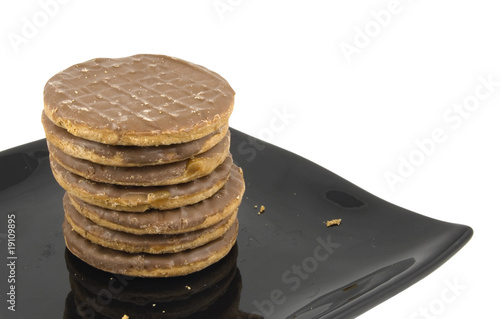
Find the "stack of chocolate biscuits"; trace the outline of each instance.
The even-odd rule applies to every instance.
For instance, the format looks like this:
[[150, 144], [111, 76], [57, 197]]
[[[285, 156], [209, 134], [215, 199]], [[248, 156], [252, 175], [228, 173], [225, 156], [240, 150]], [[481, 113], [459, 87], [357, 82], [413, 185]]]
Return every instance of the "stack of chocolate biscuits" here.
[[222, 259], [235, 244], [238, 230], [237, 210], [241, 202], [245, 186], [241, 169], [234, 164], [230, 152], [230, 134], [227, 121], [233, 109], [234, 91], [221, 76], [201, 66], [167, 56], [142, 54], [119, 59], [101, 58], [74, 65], [52, 77], [45, 86], [42, 121], [46, 134], [53, 174], [58, 183], [66, 190], [63, 200], [65, 215], [63, 230], [67, 248], [80, 259], [101, 270], [132, 276], [151, 277], [166, 277], [184, 275], [198, 271]]

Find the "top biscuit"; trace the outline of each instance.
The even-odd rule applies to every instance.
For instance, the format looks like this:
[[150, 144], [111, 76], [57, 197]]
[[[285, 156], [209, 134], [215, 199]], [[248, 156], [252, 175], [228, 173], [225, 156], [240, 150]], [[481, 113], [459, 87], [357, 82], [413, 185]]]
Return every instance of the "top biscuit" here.
[[227, 123], [234, 105], [234, 92], [226, 80], [216, 73], [205, 68], [180, 59], [161, 55], [142, 54], [121, 58], [99, 58], [71, 66], [52, 77], [47, 83], [44, 90], [44, 111], [51, 121], [76, 136], [105, 144], [146, 146], [165, 145], [188, 142], [205, 136]]

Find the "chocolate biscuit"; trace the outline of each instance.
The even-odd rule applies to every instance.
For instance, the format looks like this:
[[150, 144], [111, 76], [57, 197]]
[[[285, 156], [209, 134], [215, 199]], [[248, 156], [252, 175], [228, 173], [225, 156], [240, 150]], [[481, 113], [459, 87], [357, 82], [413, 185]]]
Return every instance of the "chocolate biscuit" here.
[[58, 73], [48, 80], [44, 90], [44, 109], [47, 116], [53, 123], [65, 129], [73, 135], [105, 144], [120, 145], [154, 146], [188, 142], [204, 137], [227, 123], [234, 105], [234, 92], [226, 80], [216, 73], [196, 64], [175, 58], [161, 55], [141, 54], [122, 58], [98, 58], [74, 65]]
[[50, 161], [53, 174], [57, 182], [69, 193], [89, 203], [102, 207], [123, 211], [143, 212], [149, 209], [170, 209], [193, 204], [203, 200], [211, 196], [223, 187], [229, 177], [232, 165], [232, 156], [228, 156], [224, 162], [208, 175], [186, 183], [173, 185], [144, 187], [140, 186], [124, 186], [105, 183], [94, 182], [72, 173], [62, 167], [54, 160]]
[[168, 210], [150, 210], [143, 212], [130, 212], [118, 211], [89, 204], [78, 198], [72, 195], [66, 194], [64, 201], [70, 200], [71, 204], [79, 213], [88, 218], [98, 225], [111, 229], [140, 235], [149, 234], [177, 234], [194, 231], [208, 227], [226, 218], [234, 211], [238, 208], [242, 200], [245, 189], [244, 181], [241, 169], [233, 164], [231, 173], [227, 182], [219, 191], [212, 196], [195, 204]]
[[42, 122], [47, 140], [52, 144], [70, 156], [87, 160], [94, 163], [111, 166], [128, 167], [166, 164], [185, 160], [207, 151], [221, 141], [229, 130], [227, 124], [213, 132], [199, 139], [184, 143], [144, 147], [134, 146], [108, 145], [88, 140], [72, 135], [64, 129], [52, 123], [42, 111]]
[[208, 227], [194, 231], [170, 235], [163, 234], [147, 235], [138, 235], [110, 229], [96, 224], [76, 211], [76, 209], [71, 205], [66, 195], [63, 204], [65, 212], [65, 219], [78, 234], [96, 244], [113, 249], [124, 251], [131, 253], [140, 253], [142, 252], [151, 254], [174, 253], [198, 247], [218, 238], [223, 235], [236, 220], [237, 211], [232, 212], [229, 216], [217, 223]]
[[48, 142], [48, 148], [52, 157], [60, 165], [69, 171], [92, 181], [106, 183], [121, 185], [138, 186], [154, 186], [178, 184], [188, 182], [207, 175], [223, 162], [229, 153], [230, 140], [229, 132], [223, 140], [207, 151], [192, 158], [177, 162], [160, 165], [154, 165], [138, 167], [120, 167], [97, 164], [86, 160], [73, 157], [64, 153], [64, 152]]
[[67, 248], [76, 256], [87, 263], [99, 269], [113, 273], [131, 276], [144, 277], [169, 277], [186, 275], [203, 269], [213, 264], [223, 258], [231, 249], [236, 241], [238, 230], [238, 221], [235, 222], [223, 236], [204, 245], [193, 249], [176, 253], [166, 254], [129, 253], [108, 248], [95, 244], [81, 236], [73, 230], [68, 222], [63, 221], [63, 232]]

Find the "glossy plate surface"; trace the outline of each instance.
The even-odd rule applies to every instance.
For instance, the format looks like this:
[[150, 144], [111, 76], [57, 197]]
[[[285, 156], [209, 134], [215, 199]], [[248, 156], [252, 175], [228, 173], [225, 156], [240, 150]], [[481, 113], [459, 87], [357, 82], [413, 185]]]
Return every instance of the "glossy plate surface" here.
[[[97, 270], [83, 263], [66, 251], [61, 230], [63, 217], [62, 202], [63, 191], [51, 176], [45, 139], [5, 151], [0, 154], [0, 242], [2, 259], [7, 262], [15, 261], [14, 272], [8, 267], [0, 267], [0, 280], [5, 281], [14, 274], [15, 312], [9, 311], [7, 301], [0, 308], [0, 318], [121, 318], [126, 314], [132, 318], [351, 318], [366, 311], [413, 284], [437, 268], [467, 243], [473, 234], [470, 227], [435, 220], [393, 205], [378, 198], [308, 160], [232, 129], [232, 153], [236, 163], [243, 168], [247, 189], [239, 212], [240, 230], [236, 248], [225, 259], [197, 274], [181, 278], [149, 280], [117, 276]], [[10, 257], [8, 247], [8, 224], [15, 225], [15, 247]], [[341, 218], [340, 226], [327, 227], [325, 221]], [[3, 296], [9, 298], [10, 285], [3, 290]], [[15, 222], [8, 222], [9, 216], [15, 215]], [[265, 211], [259, 215], [260, 206], [265, 206]]]

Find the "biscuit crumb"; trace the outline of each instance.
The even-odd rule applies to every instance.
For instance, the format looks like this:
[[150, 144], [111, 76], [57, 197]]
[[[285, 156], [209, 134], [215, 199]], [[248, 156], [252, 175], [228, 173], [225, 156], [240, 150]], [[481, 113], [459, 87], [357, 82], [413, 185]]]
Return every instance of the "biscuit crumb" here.
[[263, 205], [261, 205], [258, 213], [259, 215], [265, 212], [265, 206]]
[[191, 287], [187, 285], [185, 287], [189, 290], [191, 290]]
[[129, 319], [129, 316], [125, 314], [124, 314], [122, 318], [123, 319]]
[[340, 225], [341, 223], [341, 219], [331, 219], [333, 220], [326, 221], [326, 226], [329, 227], [337, 225]]

